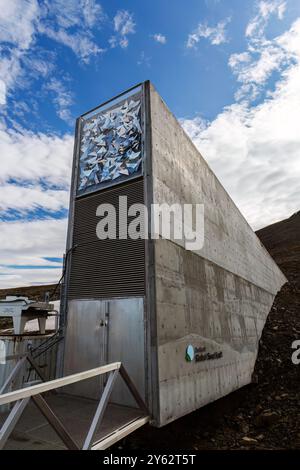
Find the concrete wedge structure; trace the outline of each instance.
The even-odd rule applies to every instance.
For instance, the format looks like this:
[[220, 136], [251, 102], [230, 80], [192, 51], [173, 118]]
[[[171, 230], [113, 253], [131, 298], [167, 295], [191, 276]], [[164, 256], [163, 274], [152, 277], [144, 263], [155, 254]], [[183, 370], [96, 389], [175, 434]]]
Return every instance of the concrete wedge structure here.
[[[162, 426], [250, 382], [257, 354], [260, 336], [275, 296], [286, 279], [194, 145], [151, 84], [145, 81], [80, 117], [77, 121], [71, 195], [65, 278], [62, 301], [64, 317], [61, 324], [65, 334], [65, 343], [59, 366], [65, 375], [116, 361], [122, 362], [147, 405], [152, 425]], [[204, 244], [201, 249], [187, 250], [187, 238], [152, 236], [151, 209], [153, 204], [204, 205]], [[134, 204], [142, 204], [149, 210], [142, 224], [147, 237], [135, 239], [124, 237], [124, 228], [118, 224], [124, 211]], [[96, 228], [99, 221], [99, 207], [103, 204], [111, 204], [117, 212], [116, 235], [114, 239], [99, 239]], [[104, 384], [100, 380], [92, 386], [69, 389], [69, 393], [91, 398], [97, 397]], [[125, 407], [134, 405], [120, 383], [112, 395], [112, 402]], [[126, 230], [134, 219], [131, 213], [127, 221]], [[125, 207], [120, 196], [128, 198]]]
[[[285, 277], [251, 228], [219, 181], [151, 84], [150, 89], [153, 200], [157, 203], [204, 203], [204, 247], [197, 252], [187, 251], [175, 241], [155, 240], [155, 262], [159, 411], [159, 424], [164, 424], [221, 397], [250, 382], [257, 355], [260, 336], [275, 296], [286, 281]], [[189, 343], [200, 352], [199, 357], [204, 358], [206, 353], [222, 352], [218, 359], [185, 362], [185, 351]]]

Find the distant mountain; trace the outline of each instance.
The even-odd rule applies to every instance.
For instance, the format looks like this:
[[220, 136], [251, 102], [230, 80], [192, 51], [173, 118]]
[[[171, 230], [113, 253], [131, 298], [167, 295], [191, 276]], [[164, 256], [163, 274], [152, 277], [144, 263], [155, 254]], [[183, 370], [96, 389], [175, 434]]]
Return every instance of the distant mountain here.
[[[17, 295], [17, 294], [29, 297], [30, 299], [38, 301], [44, 301], [46, 292], [50, 292], [50, 296], [54, 291], [57, 285], [53, 284], [49, 285], [44, 285], [30, 286], [4, 289], [0, 289], [0, 298], [4, 298], [8, 295]], [[57, 287], [54, 297], [50, 300], [59, 300], [60, 292], [60, 286]]]
[[289, 280], [300, 282], [300, 210], [288, 218], [279, 222], [275, 223], [257, 231], [256, 233], [266, 248]]

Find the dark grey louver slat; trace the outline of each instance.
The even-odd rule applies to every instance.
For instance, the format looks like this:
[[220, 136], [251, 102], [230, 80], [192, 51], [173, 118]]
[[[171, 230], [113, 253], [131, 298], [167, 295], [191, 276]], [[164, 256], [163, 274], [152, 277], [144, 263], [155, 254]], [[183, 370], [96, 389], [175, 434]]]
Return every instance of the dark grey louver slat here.
[[[136, 240], [126, 239], [113, 239], [99, 240], [96, 235], [96, 226], [99, 219], [96, 215], [97, 207], [103, 203], [110, 203], [115, 207], [118, 215], [118, 206], [119, 196], [127, 196], [128, 208], [131, 204], [143, 203], [143, 180], [139, 179], [109, 189], [105, 189], [91, 195], [77, 199], [75, 203], [73, 246], [78, 245], [72, 254], [69, 293], [69, 299], [106, 298], [134, 296], [141, 296], [145, 294], [145, 241], [140, 239]], [[117, 238], [118, 236], [118, 217], [117, 219]]]

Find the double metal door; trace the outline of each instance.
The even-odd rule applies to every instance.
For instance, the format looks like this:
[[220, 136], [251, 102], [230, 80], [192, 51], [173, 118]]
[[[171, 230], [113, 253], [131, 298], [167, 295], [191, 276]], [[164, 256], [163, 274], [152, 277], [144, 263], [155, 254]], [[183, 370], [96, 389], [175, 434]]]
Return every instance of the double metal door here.
[[[145, 343], [144, 318], [144, 305], [143, 298], [129, 298], [125, 299], [99, 300], [73, 300], [69, 302], [64, 361], [64, 375], [78, 372], [116, 361], [122, 362], [143, 397], [145, 396], [145, 360], [144, 347]], [[99, 398], [105, 384], [105, 377], [101, 376], [91, 380], [83, 381], [68, 388], [68, 393], [89, 398]], [[111, 401], [118, 404], [132, 406], [136, 405], [119, 376], [111, 397]]]

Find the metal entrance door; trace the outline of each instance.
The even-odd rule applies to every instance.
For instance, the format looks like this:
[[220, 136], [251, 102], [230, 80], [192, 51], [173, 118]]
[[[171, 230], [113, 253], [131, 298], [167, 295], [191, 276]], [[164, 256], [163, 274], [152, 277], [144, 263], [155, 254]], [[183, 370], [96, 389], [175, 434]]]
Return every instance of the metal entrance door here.
[[[144, 305], [143, 298], [129, 298], [125, 299], [101, 300], [73, 300], [69, 301], [64, 362], [64, 375], [72, 374], [113, 362], [119, 361], [123, 363], [130, 377], [136, 386], [141, 396], [145, 399], [145, 360], [144, 347], [145, 343], [144, 314]], [[91, 381], [84, 381], [66, 388], [66, 392], [79, 396], [91, 398], [98, 398], [103, 389], [103, 378], [98, 378]], [[117, 404], [131, 406], [137, 406], [123, 382], [119, 378], [115, 385], [110, 401]]]
[[[138, 390], [142, 398], [145, 399], [145, 357], [144, 348], [145, 342], [144, 313], [144, 305], [143, 298], [128, 298], [126, 299], [116, 299], [108, 301], [108, 316], [109, 320], [108, 327], [108, 362], [121, 361]], [[116, 383], [111, 396], [111, 402], [123, 405], [132, 406], [137, 406], [123, 381], [119, 377]]]
[[[98, 367], [107, 363], [107, 302], [96, 300], [74, 300], [69, 302], [64, 361], [64, 375], [67, 375]], [[103, 390], [104, 384], [104, 376], [79, 383], [65, 388], [66, 392], [79, 396], [98, 399]]]

